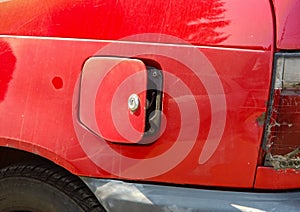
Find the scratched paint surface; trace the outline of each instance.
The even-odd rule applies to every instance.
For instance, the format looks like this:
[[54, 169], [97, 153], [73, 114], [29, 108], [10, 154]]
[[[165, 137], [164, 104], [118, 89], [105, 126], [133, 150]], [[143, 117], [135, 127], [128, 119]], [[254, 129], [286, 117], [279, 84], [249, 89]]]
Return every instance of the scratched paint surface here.
[[[271, 47], [272, 31], [272, 22], [269, 1], [249, 1], [245, 2], [232, 0], [227, 1], [219, 0], [211, 0], [207, 1], [197, 0], [169, 0], [165, 1], [133, 0], [100, 0], [94, 1], [79, 0], [75, 1], [55, 0], [49, 1], [42, 3], [38, 0], [13, 0], [0, 3], [0, 28], [2, 34], [10, 34], [44, 36], [67, 37], [113, 40], [120, 39], [127, 36], [144, 33], [158, 33], [176, 36], [190, 43], [201, 45], [235, 46], [267, 49]], [[143, 41], [161, 42], [159, 43], [170, 42], [162, 37]], [[256, 15], [253, 15], [254, 10]]]
[[[273, 30], [272, 19], [269, 1], [256, 1], [237, 3], [233, 1], [201, 1], [193, 0], [187, 1], [67, 1], [25, 1], [17, 0], [0, 3], [0, 21], [1, 39], [0, 58], [8, 55], [10, 74], [1, 90], [0, 114], [5, 114], [5, 118], [0, 120], [1, 145], [30, 151], [50, 159], [79, 175], [87, 176], [185, 184], [217, 186], [252, 187], [255, 173], [263, 128], [256, 123], [256, 119], [266, 110], [265, 103], [268, 99], [272, 60]], [[138, 58], [156, 61], [166, 73], [178, 78], [178, 81], [165, 81], [165, 86], [181, 95], [176, 97], [166, 94], [163, 97], [162, 109], [167, 119], [166, 129], [159, 139], [150, 146], [133, 146], [105, 143], [114, 151], [126, 157], [140, 160], [158, 157], [173, 147], [181, 129], [181, 118], [178, 103], [187, 105], [194, 102], [199, 111], [199, 118], [191, 111], [186, 111], [187, 117], [201, 126], [195, 129], [195, 125], [186, 125], [197, 136], [194, 141], [187, 139], [182, 141], [183, 149], [189, 146], [190, 150], [177, 165], [149, 178], [138, 175], [126, 178], [126, 171], [120, 169], [122, 162], [118, 157], [108, 157], [101, 147], [97, 150], [90, 147], [95, 155], [89, 155], [82, 149], [79, 138], [75, 131], [78, 126], [82, 137], [93, 136], [77, 122], [73, 123], [73, 113], [76, 108], [73, 97], [78, 96], [76, 88], [84, 62], [110, 43], [115, 43], [121, 48], [129, 51], [144, 48], [146, 52], [150, 50], [180, 53], [189, 58], [190, 52], [197, 50], [205, 57], [199, 61], [191, 56], [189, 62], [196, 68], [197, 73], [206, 73], [200, 69], [209, 65], [214, 69], [224, 93], [209, 94], [207, 87], [215, 88], [215, 76], [209, 75], [199, 79], [187, 65], [170, 57], [154, 54], [137, 55]], [[226, 115], [226, 125], [216, 150], [210, 158], [199, 164], [199, 157], [206, 142], [215, 117], [219, 117], [219, 112]], [[122, 40], [123, 37], [139, 34], [168, 34], [189, 43], [173, 42], [161, 36], [151, 36], [138, 40]], [[222, 110], [212, 109], [211, 100], [220, 96], [226, 99], [226, 111]], [[94, 156], [112, 166], [115, 172], [111, 173], [90, 159]], [[170, 161], [165, 160], [145, 166], [144, 170], [159, 170]], [[179, 82], [186, 84], [192, 94], [180, 94]], [[173, 154], [173, 161], [184, 153]], [[64, 39], [56, 37], [79, 38], [81, 39]], [[212, 83], [203, 84], [204, 78]], [[19, 37], [14, 35], [25, 35], [28, 37]], [[252, 17], [254, 10], [257, 15]]]

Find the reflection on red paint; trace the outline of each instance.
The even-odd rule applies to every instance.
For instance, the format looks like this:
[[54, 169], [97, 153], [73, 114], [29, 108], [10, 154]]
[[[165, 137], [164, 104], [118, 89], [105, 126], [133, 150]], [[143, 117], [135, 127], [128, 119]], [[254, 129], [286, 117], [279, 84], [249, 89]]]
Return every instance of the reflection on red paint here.
[[[11, 146], [35, 153], [63, 166], [76, 175], [95, 177], [170, 183], [245, 188], [252, 188], [257, 166], [258, 151], [261, 145], [262, 127], [257, 126], [255, 121], [266, 109], [265, 102], [268, 98], [273, 54], [273, 26], [269, 1], [254, 1], [216, 0], [168, 0], [164, 1], [136, 0], [73, 1], [59, 0], [46, 1], [30, 0], [15, 0], [0, 3], [0, 25], [1, 35], [13, 48], [18, 61], [14, 75], [13, 85], [3, 90], [7, 97], [0, 105], [0, 112], [7, 115], [0, 122], [0, 136], [6, 138], [11, 138], [12, 141], [0, 140], [2, 146]], [[76, 86], [76, 81], [80, 75], [85, 60], [112, 43], [117, 44], [116, 53], [121, 49], [130, 51], [141, 49], [141, 59], [152, 60], [159, 64], [165, 73], [171, 73], [189, 87], [191, 94], [183, 92], [175, 96], [164, 92], [162, 109], [167, 119], [166, 129], [155, 143], [146, 146], [121, 145], [108, 142], [89, 139], [96, 137], [78, 125], [84, 144], [90, 140], [97, 145], [106, 145], [120, 156], [110, 155], [101, 148], [88, 147], [94, 158], [99, 157], [100, 165], [93, 162], [83, 150], [72, 125], [77, 125], [78, 92]], [[207, 163], [200, 164], [199, 159], [212, 127], [221, 122], [217, 117], [227, 112], [224, 134], [215, 153]], [[180, 107], [177, 103], [190, 105], [194, 99], [199, 110], [200, 118], [193, 116], [193, 110], [186, 109], [187, 119], [201, 125], [185, 124], [181, 127]], [[129, 163], [124, 165], [126, 156], [132, 161], [139, 160], [151, 161], [148, 167], [136, 162], [144, 173], [136, 173], [134, 169], [122, 173], [119, 164], [131, 168]], [[209, 64], [213, 65], [225, 92], [215, 92], [215, 76], [205, 73]], [[189, 136], [194, 132], [196, 139], [185, 138], [179, 147], [176, 140], [182, 136], [181, 130], [188, 127]], [[180, 153], [163, 161], [155, 159], [170, 152], [174, 147], [178, 148]], [[158, 35], [153, 39], [124, 39], [139, 33], [143, 34]], [[199, 50], [210, 62], [208, 64], [190, 55]], [[164, 39], [164, 33], [189, 42], [174, 42]], [[188, 63], [169, 58], [174, 54], [188, 59]], [[226, 104], [211, 104], [212, 101], [217, 102], [226, 95]], [[188, 66], [192, 64], [197, 73], [204, 74], [199, 79]], [[177, 92], [177, 84], [163, 83]], [[148, 53], [159, 49], [163, 49], [164, 55]], [[103, 167], [112, 167], [114, 172], [107, 172]], [[186, 45], [162, 45], [161, 43], [170, 44], [178, 43]], [[208, 47], [212, 45], [226, 48]], [[97, 40], [86, 40], [81, 38], [89, 38]], [[150, 177], [152, 171], [157, 175]], [[216, 143], [213, 136], [209, 139]], [[195, 47], [191, 44], [204, 45]], [[25, 35], [38, 37], [21, 37]], [[64, 39], [72, 37], [81, 39]], [[148, 43], [143, 41], [157, 42]]]
[[[59, 37], [80, 38], [85, 38], [107, 40], [116, 40], [131, 35], [145, 33], [160, 33], [175, 36], [184, 40], [192, 44], [203, 45], [234, 46], [254, 47], [266, 49], [270, 47], [269, 42], [273, 35], [272, 30], [268, 30], [272, 25], [270, 18], [270, 4], [266, 1], [242, 1], [238, 2], [234, 0], [212, 0], [208, 1], [196, 0], [169, 0], [165, 1], [133, 0], [112, 0], [99, 2], [78, 0], [74, 1], [55, 0], [47, 2], [43, 2], [35, 0], [15, 0], [7, 2], [1, 4], [0, 11], [0, 27], [2, 34], [18, 35]], [[139, 40], [163, 43], [170, 42], [159, 39], [153, 40]], [[253, 10], [257, 11], [255, 17], [250, 17]], [[259, 24], [255, 21], [259, 19]]]

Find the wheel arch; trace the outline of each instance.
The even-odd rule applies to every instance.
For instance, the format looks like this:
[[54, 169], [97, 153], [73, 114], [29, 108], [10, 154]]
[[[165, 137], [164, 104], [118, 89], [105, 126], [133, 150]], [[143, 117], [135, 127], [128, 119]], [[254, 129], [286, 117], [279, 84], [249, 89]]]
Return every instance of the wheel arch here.
[[61, 167], [69, 172], [73, 174], [78, 170], [70, 163], [59, 155], [54, 152], [50, 150], [29, 142], [25, 141], [8, 138], [0, 138], [0, 168], [16, 163], [27, 161], [42, 161], [48, 163], [53, 163]]
[[[84, 211], [94, 211], [105, 212], [105, 210], [93, 191], [90, 188], [80, 177], [74, 174], [67, 169], [65, 167], [35, 153], [30, 152], [12, 147], [4, 146], [0, 146], [0, 169], [1, 173], [0, 180], [7, 179], [11, 179], [13, 177], [17, 177], [15, 182], [23, 182], [19, 177], [30, 178], [37, 182], [30, 181], [30, 187], [32, 192], [32, 187], [36, 182], [43, 183], [40, 185], [48, 185], [42, 189], [37, 191], [44, 191], [47, 187], [47, 191], [44, 195], [44, 202], [45, 200], [45, 196], [51, 194], [51, 189], [49, 189], [50, 193], [48, 191], [49, 186], [51, 186], [55, 189], [59, 189], [60, 193], [66, 195], [67, 199], [63, 199], [63, 201], [54, 202], [50, 203], [51, 209], [58, 207], [69, 207], [71, 205], [73, 209], [76, 205]], [[28, 197], [24, 202], [23, 200], [24, 190], [17, 186], [17, 190], [13, 190], [12, 193], [17, 192], [17, 194], [19, 199], [14, 200], [15, 196], [10, 193], [3, 193], [0, 195], [6, 195], [1, 201], [0, 206], [5, 201], [4, 209], [7, 207], [16, 206], [18, 209], [23, 207], [27, 208], [29, 204], [29, 207], [40, 207], [36, 205], [32, 206], [30, 202], [28, 203]], [[33, 170], [36, 170], [35, 174], [31, 175]], [[22, 202], [18, 202], [20, 199], [20, 194]], [[47, 196], [46, 201], [50, 200]], [[1, 186], [6, 184], [2, 182]], [[2, 191], [6, 189], [0, 189]], [[72, 193], [76, 191], [76, 194]], [[71, 204], [74, 200], [74, 204]], [[72, 210], [66, 210], [69, 211], [74, 211]]]

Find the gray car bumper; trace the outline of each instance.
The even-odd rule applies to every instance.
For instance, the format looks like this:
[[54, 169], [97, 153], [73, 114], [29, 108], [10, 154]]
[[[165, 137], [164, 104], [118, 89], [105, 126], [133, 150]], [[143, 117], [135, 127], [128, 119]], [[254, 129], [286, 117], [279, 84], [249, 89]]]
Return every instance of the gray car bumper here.
[[174, 211], [172, 212], [187, 211], [251, 211], [255, 212], [270, 211], [300, 211], [300, 192], [263, 193], [245, 192], [220, 191], [212, 190], [174, 187], [144, 184], [130, 183], [113, 180], [107, 180], [82, 177], [81, 179], [85, 182], [94, 193], [102, 205], [110, 212], [128, 211], [133, 212]]

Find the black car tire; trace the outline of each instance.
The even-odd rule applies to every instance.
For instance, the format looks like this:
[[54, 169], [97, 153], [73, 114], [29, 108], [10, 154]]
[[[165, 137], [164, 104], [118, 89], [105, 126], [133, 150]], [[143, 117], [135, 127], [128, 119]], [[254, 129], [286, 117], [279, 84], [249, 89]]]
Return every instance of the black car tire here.
[[73, 175], [67, 171], [53, 164], [43, 163], [38, 164], [32, 163], [24, 163], [22, 164], [17, 164], [6, 167], [0, 170], [0, 211], [26, 211], [41, 211], [45, 212], [60, 211], [68, 211], [72, 212], [81, 211], [105, 211], [99, 203], [97, 199], [89, 189], [78, 177]]

